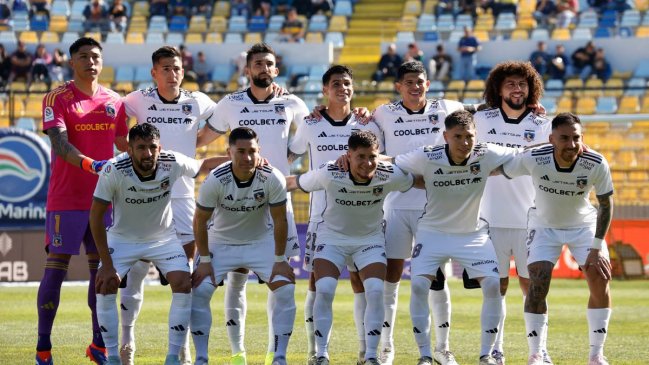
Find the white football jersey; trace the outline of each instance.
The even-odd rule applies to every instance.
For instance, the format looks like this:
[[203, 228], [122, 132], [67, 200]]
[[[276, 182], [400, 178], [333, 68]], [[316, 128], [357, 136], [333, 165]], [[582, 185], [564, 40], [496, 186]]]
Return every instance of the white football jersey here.
[[267, 100], [257, 100], [247, 88], [246, 90], [230, 94], [224, 97], [218, 104], [213, 118], [208, 121], [213, 128], [221, 133], [225, 133], [229, 130], [239, 127], [249, 127], [257, 133], [262, 156], [268, 159], [271, 165], [279, 169], [284, 175], [288, 175], [290, 168], [287, 157], [289, 141], [289, 132], [292, 123], [298, 127], [309, 112], [304, 102], [294, 95], [288, 94], [277, 96], [271, 95]]
[[[445, 129], [444, 123], [446, 116], [455, 111], [463, 109], [463, 103], [444, 99], [428, 99], [425, 107], [419, 111], [413, 111], [404, 106], [402, 101], [381, 105], [373, 113], [374, 120], [382, 131], [384, 135], [385, 145], [385, 153], [390, 156], [395, 156], [406, 153], [423, 146], [445, 144], [443, 133]], [[424, 211], [425, 202], [425, 191], [418, 189], [412, 189], [404, 193], [394, 192], [388, 196], [385, 203], [387, 208]]]
[[[384, 150], [381, 130], [374, 122], [362, 123], [352, 114], [348, 115], [343, 121], [334, 121], [325, 111], [321, 111], [322, 118], [305, 118], [303, 123], [299, 126], [289, 147], [290, 151], [298, 155], [308, 152], [309, 156], [309, 169], [313, 170], [322, 166], [329, 161], [338, 159], [342, 155], [348, 151], [348, 139], [353, 132], [359, 130], [369, 130], [375, 134], [379, 142], [379, 152]], [[320, 214], [324, 210], [325, 200], [325, 191], [318, 190], [310, 193], [309, 222], [321, 222], [322, 218]]]
[[523, 175], [531, 175], [536, 192], [535, 207], [529, 210], [528, 221], [528, 228], [578, 228], [596, 226], [597, 210], [591, 204], [589, 200], [589, 192], [594, 187], [598, 196], [607, 196], [613, 194], [613, 186], [609, 167], [605, 158], [600, 154], [592, 150], [581, 154], [570, 168], [560, 168], [555, 160], [553, 146], [549, 145], [525, 151], [503, 166], [505, 175], [511, 178]]
[[469, 158], [461, 164], [455, 165], [450, 158], [448, 151], [448, 145], [425, 146], [403, 155], [396, 156], [396, 164], [405, 170], [424, 177], [427, 197], [424, 216], [419, 220], [419, 227], [450, 233], [463, 233], [476, 232], [484, 226], [485, 222], [480, 219], [480, 202], [486, 183], [491, 171], [508, 161], [513, 157], [517, 150], [484, 143], [475, 145]]
[[270, 166], [263, 166], [257, 169], [253, 178], [246, 182], [239, 181], [232, 172], [231, 162], [227, 162], [211, 171], [199, 189], [197, 200], [197, 205], [204, 208], [214, 209], [208, 228], [209, 242], [219, 244], [247, 244], [263, 242], [273, 239], [273, 222], [268, 207], [285, 204], [287, 200], [286, 185], [285, 178], [279, 170]]
[[141, 180], [134, 171], [131, 159], [127, 153], [123, 153], [110, 160], [101, 171], [94, 194], [95, 198], [108, 203], [112, 203], [113, 225], [107, 228], [108, 239], [121, 242], [142, 243], [165, 241], [176, 238], [176, 232], [173, 224], [170, 200], [172, 187], [181, 176], [192, 178], [198, 174], [200, 167], [200, 163], [194, 159], [177, 152], [163, 150], [159, 155], [156, 172], [150, 179]]
[[[527, 212], [534, 203], [535, 190], [530, 176], [523, 176], [510, 180], [502, 176], [495, 176], [488, 179], [481, 205], [481, 217], [485, 219], [491, 227], [527, 229]], [[529, 110], [518, 118], [514, 119], [507, 118], [503, 110], [498, 107], [477, 112], [474, 116], [476, 123], [477, 141], [491, 143], [503, 146], [517, 148], [530, 146], [548, 142], [551, 131], [551, 123], [549, 119], [536, 115]]]
[[[179, 98], [171, 102], [161, 100], [157, 88], [148, 88], [131, 92], [123, 99], [127, 115], [136, 118], [138, 124], [147, 123], [155, 125], [160, 131], [160, 144], [166, 150], [171, 150], [179, 152], [187, 156], [195, 157], [197, 136], [199, 128], [199, 122], [203, 120], [208, 121], [213, 115], [216, 105], [208, 96], [200, 92], [192, 92], [181, 89]], [[194, 179], [184, 177], [172, 188], [172, 198], [179, 198], [194, 197]]]
[[367, 183], [356, 183], [352, 179], [349, 171], [340, 171], [333, 160], [324, 166], [298, 176], [297, 181], [299, 188], [306, 192], [325, 190], [326, 202], [322, 215], [323, 221], [318, 227], [318, 239], [325, 243], [327, 237], [342, 245], [364, 245], [364, 240], [382, 232], [383, 202], [390, 191], [405, 191], [411, 188], [413, 184], [413, 176], [404, 172], [398, 167], [386, 162], [379, 162], [372, 180]]

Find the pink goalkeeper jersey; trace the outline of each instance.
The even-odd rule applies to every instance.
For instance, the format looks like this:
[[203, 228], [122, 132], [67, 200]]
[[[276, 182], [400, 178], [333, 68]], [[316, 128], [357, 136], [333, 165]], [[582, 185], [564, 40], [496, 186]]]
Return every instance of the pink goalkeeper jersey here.
[[[113, 146], [116, 136], [127, 136], [126, 114], [120, 96], [115, 92], [100, 85], [94, 96], [89, 96], [81, 92], [72, 82], [68, 82], [45, 95], [43, 102], [43, 131], [56, 127], [62, 128], [67, 131], [69, 143], [74, 146], [83, 154], [95, 160], [107, 160], [114, 156]], [[55, 154], [52, 149], [51, 174], [47, 200], [47, 211], [74, 210], [89, 210], [91, 205], [93, 193], [98, 179], [96, 175], [84, 171], [78, 166], [74, 166]]]

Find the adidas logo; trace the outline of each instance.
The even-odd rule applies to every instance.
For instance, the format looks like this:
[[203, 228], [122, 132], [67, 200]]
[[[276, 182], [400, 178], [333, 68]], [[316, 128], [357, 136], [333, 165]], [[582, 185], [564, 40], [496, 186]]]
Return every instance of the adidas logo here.
[[297, 242], [293, 244], [292, 249], [297, 250], [295, 249], [299, 249], [299, 245]]
[[241, 111], [240, 113], [249, 113], [249, 109], [246, 107], [244, 107]]
[[292, 334], [292, 332], [290, 332], [282, 334], [282, 336], [286, 337], [290, 337]]
[[550, 180], [548, 176], [549, 175], [545, 175], [541, 177], [541, 180], [549, 181]]
[[606, 328], [603, 328], [593, 331], [595, 333], [605, 334], [607, 333]]
[[450, 326], [449, 322], [446, 322], [444, 323], [437, 327], [440, 328], [449, 328]]
[[327, 137], [326, 133], [324, 131], [317, 136], [319, 137]]
[[313, 323], [313, 317], [309, 317], [309, 318], [304, 321], [307, 323]]
[[321, 337], [323, 337], [319, 330], [316, 330], [314, 333], [315, 336], [323, 338]]
[[536, 331], [534, 330], [526, 336], [529, 338], [532, 337], [537, 337], [538, 335]]
[[394, 122], [397, 123], [404, 123], [404, 120], [400, 117]]
[[226, 326], [237, 326], [236, 320], [235, 322], [233, 319], [231, 319], [226, 322]]
[[229, 195], [228, 195], [223, 199], [228, 200], [233, 200], [233, 198], [231, 194]]
[[120, 304], [120, 308], [125, 311], [129, 310], [123, 305], [125, 304]]
[[136, 190], [135, 186], [131, 186], [128, 190], [128, 191], [137, 192], [137, 188]]
[[53, 302], [49, 302], [47, 303], [42, 305], [41, 308], [43, 309], [54, 310], [55, 308], [55, 304], [54, 306]]
[[443, 170], [440, 168], [433, 173], [435, 174], [443, 174]]
[[372, 336], [379, 336], [381, 335], [381, 331], [374, 329], [376, 330], [371, 330], [371, 331], [367, 333], [367, 335]]
[[421, 332], [417, 327], [413, 327], [413, 333], [417, 333], [420, 334]]
[[205, 334], [201, 331], [192, 331], [190, 332], [194, 335], [200, 336], [202, 336]]
[[106, 328], [103, 326], [101, 326], [99, 327], [101, 332], [108, 332]]
[[494, 129], [496, 128], [492, 128], [492, 129], [488, 131], [488, 134], [497, 134], [496, 130]]
[[345, 189], [344, 187], [342, 188], [337, 192], [343, 193], [347, 193], [346, 187]]
[[177, 331], [181, 331], [181, 332], [186, 330], [184, 326], [180, 325], [176, 325], [178, 326], [171, 326], [170, 329]]
[[157, 111], [157, 109], [154, 103], [153, 105], [152, 105], [147, 109], [153, 111]]
[[494, 328], [492, 329], [487, 330], [484, 332], [494, 334], [498, 333], [498, 328]]
[[384, 328], [389, 328], [391, 327], [389, 323], [386, 321], [385, 320], [382, 326]]

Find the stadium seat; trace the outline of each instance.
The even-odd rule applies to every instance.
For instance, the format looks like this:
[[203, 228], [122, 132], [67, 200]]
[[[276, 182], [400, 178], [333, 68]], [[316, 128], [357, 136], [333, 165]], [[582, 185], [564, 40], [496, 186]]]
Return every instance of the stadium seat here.
[[636, 9], [628, 9], [624, 11], [620, 24], [620, 27], [636, 27], [640, 25], [641, 17], [640, 12]]
[[104, 65], [101, 73], [99, 77], [99, 82], [101, 83], [105, 83], [112, 84], [115, 80], [115, 71], [114, 67], [108, 65]]
[[191, 17], [187, 31], [190, 33], [203, 33], [207, 32], [208, 27], [206, 18], [202, 15], [195, 15]]
[[[182, 44], [184, 40], [183, 35], [182, 33], [167, 33], [165, 40], [165, 44], [175, 46]], [[200, 36], [200, 34], [196, 34], [188, 33], [187, 36], [194, 35], [196, 35]]]
[[[458, 15], [455, 21], [455, 29], [463, 29], [464, 27], [468, 27], [472, 29], [474, 28], [473, 17], [469, 14], [461, 14], [459, 15]], [[477, 28], [476, 26], [476, 30], [478, 30]]]
[[30, 117], [21, 117], [16, 120], [15, 125], [18, 128], [26, 130], [33, 132], [37, 132], [37, 128], [36, 123], [34, 119]]
[[328, 65], [323, 64], [321, 65], [313, 65], [309, 67], [308, 75], [310, 79], [320, 80], [321, 79], [323, 74], [327, 71], [328, 67]]
[[580, 14], [578, 24], [578, 28], [596, 28], [598, 24], [598, 16], [597, 14], [594, 10], [590, 9], [585, 11]]
[[401, 31], [396, 33], [396, 42], [409, 43], [414, 43], [415, 41], [415, 36], [413, 32], [409, 31]]
[[[148, 32], [154, 32], [165, 33], [169, 31], [166, 17], [158, 15], [151, 17], [150, 22], [149, 20]], [[128, 29], [132, 32], [134, 30]]]
[[467, 84], [464, 94], [464, 98], [471, 98], [481, 100], [485, 89], [485, 84], [484, 80], [470, 80]]
[[31, 17], [30, 22], [30, 27], [29, 25], [30, 30], [35, 31], [44, 31], [48, 30], [49, 26], [49, 22], [48, 18], [44, 15], [38, 15], [38, 14]]
[[[642, 105], [641, 110], [642, 113], [647, 114], [649, 113], [649, 94], [643, 97]], [[637, 123], [639, 123], [638, 121]], [[649, 134], [649, 131], [648, 132]]]
[[262, 33], [266, 31], [268, 27], [268, 23], [266, 22], [266, 18], [262, 16], [252, 16], [249, 21], [248, 26], [248, 30], [251, 32], [260, 32]]
[[187, 17], [183, 16], [175, 15], [177, 16], [172, 16], [169, 22], [168, 28], [169, 32], [178, 32], [183, 33], [187, 32], [188, 28], [188, 22]]
[[569, 40], [571, 39], [570, 30], [566, 28], [555, 28], [552, 32], [552, 40], [565, 41]]
[[599, 21], [599, 27], [612, 28], [618, 27], [617, 26], [617, 11], [613, 10], [605, 10], [601, 15]]
[[352, 5], [351, 1], [347, 0], [339, 0], [335, 2], [335, 4], [333, 14], [336, 15], [347, 16], [351, 16], [353, 12]]
[[438, 31], [449, 32], [455, 29], [455, 23], [452, 15], [450, 14], [443, 14], [438, 17], [437, 22], [437, 27]]
[[441, 38], [438, 32], [434, 31], [431, 31], [423, 33], [423, 40], [425, 41], [432, 42], [436, 42]]
[[66, 18], [70, 16], [71, 11], [69, 2], [66, 0], [54, 0], [51, 5], [50, 13], [51, 17], [58, 16], [62, 16], [66, 17]]
[[531, 14], [520, 14], [518, 19], [517, 26], [518, 29], [525, 29], [529, 31], [530, 30], [534, 29], [538, 26], [537, 25], [536, 21]]
[[477, 30], [474, 32], [474, 36], [482, 43], [487, 42], [490, 40], [489, 34], [487, 31], [483, 30]]
[[75, 32], [68, 31], [63, 34], [61, 39], [61, 43], [66, 44], [71, 44], [79, 38], [79, 34]]
[[311, 17], [308, 30], [311, 32], [324, 32], [327, 30], [328, 26], [327, 18], [325, 15], [317, 14]]
[[618, 98], [622, 96], [624, 92], [624, 83], [622, 79], [618, 78], [611, 78], [606, 82], [604, 90], [604, 96], [610, 96]]
[[617, 109], [617, 102], [615, 97], [605, 96], [601, 96], [597, 100], [596, 114], [614, 114]]
[[573, 79], [568, 79], [564, 84], [564, 95], [568, 96], [569, 95], [578, 96], [582, 95], [583, 89], [583, 82], [581, 79], [577, 78], [571, 78]]
[[647, 87], [647, 83], [645, 79], [640, 77], [634, 77], [627, 82], [627, 86], [624, 92], [624, 95], [635, 96], [639, 96], [644, 95], [645, 91]]
[[324, 42], [333, 43], [333, 47], [338, 48], [342, 48], [344, 45], [344, 37], [342, 33], [338, 32], [328, 32], [325, 36]]
[[305, 42], [310, 43], [323, 43], [323, 38], [322, 33], [318, 32], [310, 32], [306, 34], [305, 38]]
[[649, 60], [645, 59], [641, 59], [635, 69], [632, 77], [649, 78]]
[[584, 90], [582, 95], [584, 96], [593, 97], [598, 97], [602, 95], [603, 93], [603, 85], [604, 87], [602, 80], [597, 78], [589, 78], [584, 85]]
[[550, 38], [548, 30], [543, 28], [536, 28], [532, 30], [530, 37], [530, 39], [537, 41], [548, 41]]
[[640, 107], [639, 100], [637, 96], [626, 95], [621, 98], [619, 107], [617, 113], [620, 114], [635, 114], [640, 111]]
[[30, 24], [29, 19], [27, 13], [14, 13], [13, 17], [12, 18], [12, 29], [19, 32], [26, 31], [30, 30]]
[[67, 26], [67, 31], [70, 32], [78, 32], [76, 33], [84, 32], [83, 19], [83, 17], [72, 15], [69, 20]]
[[[641, 38], [645, 38], [649, 37], [649, 26], [641, 26], [636, 28], [636, 37]], [[645, 15], [645, 18], [649, 17]]]
[[495, 26], [494, 29], [501, 32], [506, 31], [513, 31], [516, 27], [516, 20], [513, 13], [503, 13], [499, 15]]
[[39, 42], [38, 36], [36, 32], [34, 31], [24, 31], [20, 33], [19, 40], [24, 43], [27, 44], [38, 44]]
[[409, 0], [405, 2], [404, 9], [404, 15], [411, 15], [418, 16], [421, 14], [422, 10], [421, 1], [417, 0]]
[[577, 28], [573, 31], [572, 38], [573, 40], [588, 41], [592, 39], [593, 37], [589, 28]]
[[452, 44], [457, 44], [459, 41], [464, 35], [464, 34], [463, 30], [454, 30], [452, 31], [451, 31], [448, 37], [448, 42], [450, 42]]
[[223, 43], [223, 37], [221, 33], [209, 33], [206, 35], [205, 42], [207, 44], [219, 44]]
[[412, 32], [416, 31], [417, 27], [417, 18], [414, 16], [410, 15], [406, 15], [401, 18], [401, 22], [399, 24], [397, 28], [398, 31], [405, 32]]
[[231, 65], [227, 64], [216, 64], [212, 71], [212, 81], [221, 83], [225, 85], [229, 82], [234, 71]]
[[[131, 17], [130, 23], [128, 29], [131, 32], [139, 32], [143, 33], [148, 31], [148, 26], [147, 19], [143, 16], [142, 16], [135, 15]], [[164, 29], [167, 29], [166, 20], [164, 24]]]
[[147, 44], [161, 45], [165, 43], [165, 38], [163, 34], [161, 33], [154, 32], [150, 32], [146, 34], [145, 41], [143, 41]]
[[[204, 40], [202, 34], [196, 33], [188, 33], [185, 38], [184, 43], [189, 44], [203, 44]], [[167, 44], [173, 44], [171, 43], [167, 41]], [[177, 33], [170, 33], [173, 34], [179, 34]], [[177, 43], [172, 43], [175, 44], [179, 44]]]
[[605, 27], [599, 27], [595, 29], [595, 32], [594, 37], [597, 38], [610, 38], [612, 35], [610, 29]]
[[[261, 33], [246, 33], [244, 37], [244, 38], [243, 42], [247, 44], [252, 44], [261, 43], [262, 41], [262, 37]], [[226, 37], [227, 39], [227, 34]]]
[[[229, 20], [228, 32], [235, 33], [243, 33], [247, 31], [247, 21], [245, 16], [232, 16]], [[227, 36], [226, 34], [226, 38], [227, 40]]]
[[421, 14], [418, 20], [417, 25], [417, 31], [420, 32], [426, 32], [438, 30], [436, 25], [434, 16], [432, 14], [428, 14], [424, 13], [425, 14]]
[[214, 4], [212, 16], [218, 16], [226, 18], [230, 16], [231, 9], [230, 2], [230, 1], [218, 1]]
[[120, 82], [132, 82], [134, 78], [134, 75], [135, 71], [133, 67], [129, 66], [119, 66], [115, 71], [115, 81], [119, 83]]
[[594, 97], [580, 97], [577, 101], [576, 109], [575, 113], [582, 115], [590, 115], [595, 113], [597, 103]]
[[61, 33], [65, 32], [68, 28], [68, 21], [67, 16], [63, 15], [52, 15], [50, 21], [49, 30], [53, 32]]
[[271, 32], [279, 32], [285, 19], [284, 15], [272, 15], [270, 18], [268, 27], [268, 31]]
[[0, 44], [2, 44], [6, 47], [14, 47], [17, 43], [17, 38], [14, 32], [12, 31], [0, 31]]
[[573, 106], [573, 102], [571, 98], [567, 97], [561, 97], [558, 102], [557, 105], [557, 113], [568, 112], [572, 112]]
[[552, 97], [545, 96], [540, 99], [541, 106], [542, 104], [546, 110], [547, 115], [553, 115], [556, 113], [557, 109], [557, 102], [556, 98]]
[[564, 91], [564, 85], [563, 80], [557, 79], [550, 79], [546, 81], [545, 88], [545, 96], [556, 98], [560, 97], [563, 95]]
[[138, 33], [129, 32], [126, 36], [126, 41], [125, 39], [126, 44], [144, 44], [144, 37], [142, 33]]
[[145, 82], [150, 81], [151, 77], [151, 75], [150, 70], [151, 70], [150, 66], [142, 65], [140, 66], [136, 66], [135, 69], [133, 80], [136, 83]]
[[442, 98], [444, 95], [444, 90], [445, 88], [442, 82], [438, 80], [431, 80], [431, 81], [427, 94], [435, 98]]
[[328, 31], [333, 32], [345, 32], [348, 30], [348, 26], [346, 17], [342, 16], [332, 16], [330, 20], [329, 27]]
[[47, 31], [42, 33], [40, 39], [40, 43], [45, 44], [49, 44], [58, 43], [60, 42], [60, 38], [58, 33], [51, 31]]
[[226, 33], [224, 38], [224, 42], [222, 43], [229, 44], [239, 44], [243, 43], [243, 39], [241, 34], [239, 33]]
[[147, 1], [137, 1], [133, 3], [133, 7], [132, 14], [134, 16], [139, 15], [137, 16], [142, 16], [147, 17], [150, 15], [149, 10], [149, 2]]

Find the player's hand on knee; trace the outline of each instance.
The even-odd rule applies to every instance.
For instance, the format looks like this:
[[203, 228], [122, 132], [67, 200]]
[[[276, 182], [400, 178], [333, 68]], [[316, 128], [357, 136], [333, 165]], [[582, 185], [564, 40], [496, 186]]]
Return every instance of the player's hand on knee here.
[[119, 276], [113, 267], [102, 266], [98, 269], [95, 281], [95, 292], [103, 295], [116, 293], [120, 282]]
[[284, 277], [288, 279], [292, 282], [295, 282], [295, 275], [293, 269], [288, 262], [285, 261], [281, 262], [276, 262], [273, 266], [272, 273], [268, 283], [273, 283], [275, 277], [280, 276]]
[[585, 265], [586, 270], [595, 270], [600, 276], [606, 280], [611, 280], [611, 265], [609, 260], [601, 254], [601, 251], [596, 249], [591, 249], [586, 260]]
[[194, 288], [198, 287], [203, 281], [205, 279], [209, 277], [212, 285], [216, 287], [216, 283], [214, 274], [212, 264], [208, 262], [203, 262], [198, 264], [191, 276], [192, 286]]

